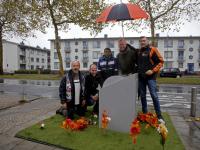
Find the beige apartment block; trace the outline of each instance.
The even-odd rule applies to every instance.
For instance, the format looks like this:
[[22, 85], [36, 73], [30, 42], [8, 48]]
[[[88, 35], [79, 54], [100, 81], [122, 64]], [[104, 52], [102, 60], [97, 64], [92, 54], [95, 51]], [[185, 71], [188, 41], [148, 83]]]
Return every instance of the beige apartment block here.
[[50, 69], [50, 50], [45, 48], [43, 48], [43, 49], [38, 46], [35, 47], [27, 45], [24, 44], [23, 41], [20, 43], [16, 43], [4, 40], [3, 41], [3, 69], [12, 69], [16, 71], [17, 70], [37, 70], [38, 68], [43, 69]]
[[[80, 62], [82, 71], [88, 71], [90, 64], [97, 64], [99, 59], [103, 54], [106, 47], [110, 47], [112, 54], [115, 58], [119, 51], [118, 44], [118, 40], [122, 37], [109, 37], [105, 34], [103, 38], [79, 38], [65, 39], [59, 38], [60, 47], [60, 51], [62, 56], [63, 65], [63, 69], [67, 71], [70, 69], [72, 61], [77, 60]], [[185, 71], [186, 68], [191, 73], [193, 72], [200, 73], [200, 36], [190, 36], [170, 37], [172, 36], [166, 37], [161, 37], [157, 33], [155, 37], [156, 46], [158, 50], [164, 59], [164, 64], [162, 68], [172, 68], [170, 67], [178, 68], [182, 71]], [[55, 39], [49, 39], [52, 59], [51, 60], [51, 71], [59, 71], [59, 61], [56, 49], [55, 48]], [[125, 41], [130, 44], [136, 48], [140, 48], [139, 37], [124, 37]], [[151, 45], [151, 37], [147, 37], [150, 43]]]

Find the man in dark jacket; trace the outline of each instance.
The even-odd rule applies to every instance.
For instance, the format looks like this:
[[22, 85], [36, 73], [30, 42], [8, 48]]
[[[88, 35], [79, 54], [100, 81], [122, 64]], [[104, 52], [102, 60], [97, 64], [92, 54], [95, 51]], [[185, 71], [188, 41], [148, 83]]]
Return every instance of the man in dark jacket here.
[[102, 88], [103, 82], [103, 80], [99, 74], [98, 76], [97, 70], [97, 66], [95, 64], [91, 64], [90, 67], [89, 71], [90, 73], [86, 75], [85, 80], [85, 92], [84, 97], [85, 95], [86, 104], [87, 106], [91, 106], [94, 105], [93, 111], [97, 113], [99, 112], [99, 90], [97, 90], [99, 84]]
[[82, 73], [79, 71], [80, 67], [80, 63], [77, 61], [73, 61], [71, 67], [71, 68], [68, 73], [64, 75], [61, 81], [59, 89], [59, 94], [62, 106], [61, 108], [56, 111], [56, 113], [58, 113], [63, 114], [66, 118], [66, 116], [71, 119], [73, 119], [75, 110], [75, 106], [77, 109], [77, 114], [81, 116], [84, 116], [85, 114], [85, 108], [84, 106], [86, 102], [84, 99], [84, 89], [85, 79]]
[[138, 63], [139, 83], [139, 87], [141, 96], [142, 108], [143, 113], [147, 113], [148, 112], [147, 107], [146, 90], [146, 86], [148, 86], [153, 102], [155, 111], [160, 122], [165, 122], [161, 114], [161, 112], [159, 100], [157, 93], [156, 86], [156, 73], [162, 66], [164, 61], [162, 57], [156, 48], [149, 45], [147, 38], [145, 36], [141, 36], [143, 37], [140, 37], [140, 43], [141, 47], [138, 51]]
[[117, 57], [118, 69], [118, 75], [123, 75], [127, 76], [132, 75], [132, 74], [137, 72], [137, 66], [136, 55], [134, 51], [132, 51], [128, 46], [127, 48], [126, 41], [123, 39], [119, 39], [118, 43], [119, 49], [120, 47], [120, 52], [118, 53], [116, 57]]
[[104, 53], [103, 57], [101, 57], [99, 58], [98, 67], [98, 71], [101, 76], [104, 82], [108, 77], [112, 76], [117, 75], [118, 75], [118, 66], [116, 58], [112, 56], [111, 50], [110, 48], [106, 48], [104, 49]]

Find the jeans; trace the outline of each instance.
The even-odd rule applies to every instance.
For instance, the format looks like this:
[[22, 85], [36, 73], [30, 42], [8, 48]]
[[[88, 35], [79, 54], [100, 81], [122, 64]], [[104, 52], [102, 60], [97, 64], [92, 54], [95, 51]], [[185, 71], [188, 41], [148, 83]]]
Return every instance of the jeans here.
[[74, 113], [76, 113], [80, 116], [84, 116], [85, 114], [85, 106], [81, 107], [82, 106], [80, 103], [79, 105], [75, 105], [75, 107], [74, 108], [70, 108], [64, 109], [62, 111], [63, 116], [65, 116], [66, 118], [66, 115], [69, 119], [73, 119], [74, 117]]
[[86, 107], [89, 106], [95, 105], [94, 106], [93, 110], [96, 112], [100, 111], [99, 110], [99, 98], [96, 102], [91, 99], [87, 99], [86, 103]]
[[156, 89], [156, 80], [146, 80], [142, 79], [144, 80], [139, 79], [139, 88], [141, 96], [142, 109], [143, 113], [147, 113], [148, 111], [147, 107], [146, 92], [146, 85], [147, 85], [150, 92], [151, 97], [153, 101], [154, 107], [156, 114], [161, 114], [160, 105]]

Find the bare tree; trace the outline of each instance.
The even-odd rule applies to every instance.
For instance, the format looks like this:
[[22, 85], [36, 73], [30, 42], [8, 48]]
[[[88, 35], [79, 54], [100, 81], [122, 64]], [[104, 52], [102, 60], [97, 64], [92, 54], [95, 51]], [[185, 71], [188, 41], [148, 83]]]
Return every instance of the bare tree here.
[[180, 31], [180, 26], [178, 26], [182, 24], [184, 25], [185, 20], [190, 22], [192, 20], [196, 20], [200, 12], [199, 6], [200, 4], [199, 0], [129, 0], [129, 2], [134, 3], [139, 6], [148, 13], [149, 17], [148, 19], [136, 20], [130, 22], [132, 23], [128, 23], [124, 24], [128, 27], [128, 30], [134, 30], [138, 32], [140, 32], [144, 29], [150, 28], [152, 39], [152, 46], [155, 46], [155, 30], [159, 30], [163, 31], [169, 29], [171, 25], [175, 25], [174, 31]]

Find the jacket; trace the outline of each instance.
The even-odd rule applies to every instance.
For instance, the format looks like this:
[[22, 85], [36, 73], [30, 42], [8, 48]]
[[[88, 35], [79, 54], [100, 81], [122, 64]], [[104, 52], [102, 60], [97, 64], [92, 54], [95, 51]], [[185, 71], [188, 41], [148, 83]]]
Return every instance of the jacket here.
[[130, 50], [130, 48], [129, 47], [125, 47], [127, 48], [123, 51], [121, 51], [117, 54], [116, 58], [117, 56], [118, 68], [118, 74], [121, 75], [127, 75], [131, 73], [132, 73], [132, 74], [137, 72], [137, 68], [136, 65], [137, 67], [136, 55], [134, 51]]
[[116, 75], [118, 75], [118, 68], [117, 59], [111, 55], [110, 59], [106, 60], [104, 57], [104, 56], [99, 58], [98, 67], [97, 65], [98, 69], [98, 72], [101, 76], [104, 82], [108, 77]]
[[99, 83], [102, 88], [103, 83], [103, 80], [99, 74], [95, 74], [97, 75], [94, 77], [90, 74], [92, 73], [90, 73], [86, 75], [85, 80], [85, 95], [84, 93], [85, 100], [90, 99], [91, 94], [93, 96], [98, 93], [98, 90], [97, 90]]
[[[67, 103], [67, 107], [71, 107], [71, 108], [75, 106], [75, 90], [73, 78], [74, 74], [72, 69], [70, 69], [68, 73], [64, 75], [61, 81], [59, 89], [59, 95], [61, 102], [61, 104]], [[85, 80], [85, 78], [83, 74], [79, 71], [79, 78], [81, 87], [80, 94], [80, 105], [84, 99]]]
[[[139, 78], [141, 79], [145, 79], [149, 80], [152, 79], [156, 79], [156, 73], [162, 66], [164, 61], [163, 58], [155, 47], [149, 46], [149, 43], [146, 47], [142, 48], [141, 47], [138, 51], [138, 68]], [[147, 75], [145, 74], [147, 70], [152, 70], [153, 72], [153, 74], [151, 75]]]

